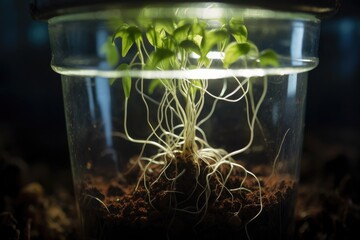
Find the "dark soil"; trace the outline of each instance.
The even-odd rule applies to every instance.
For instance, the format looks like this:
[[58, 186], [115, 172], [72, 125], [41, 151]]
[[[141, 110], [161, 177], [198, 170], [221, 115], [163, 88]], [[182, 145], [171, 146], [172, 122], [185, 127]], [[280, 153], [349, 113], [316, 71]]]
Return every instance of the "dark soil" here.
[[[358, 135], [353, 131], [341, 131], [332, 138], [322, 132], [318, 135], [310, 134], [306, 135], [300, 177], [300, 184], [297, 188], [298, 192], [296, 202], [294, 240], [341, 240], [354, 239], [353, 236], [357, 236], [360, 225], [360, 160]], [[0, 154], [0, 240], [74, 240], [79, 239], [79, 222], [77, 217], [70, 169], [52, 168], [45, 164], [29, 164], [17, 154], [1, 149]], [[107, 214], [107, 210], [96, 202], [92, 201], [96, 214], [90, 217], [96, 222], [106, 215], [105, 221], [119, 218], [121, 204], [125, 204], [125, 200], [116, 202], [117, 197], [131, 188], [124, 188], [122, 182], [115, 181], [106, 188], [90, 189], [88, 184], [83, 187], [90, 194], [106, 201], [114, 201], [113, 206], [108, 208], [112, 214]], [[226, 207], [213, 202], [209, 209], [208, 220], [213, 228], [207, 229], [211, 233], [225, 227], [229, 235], [235, 231], [243, 231], [244, 222], [222, 210]], [[136, 212], [129, 211], [127, 215], [133, 218], [126, 219], [128, 231], [133, 231], [130, 227], [134, 221], [141, 225], [145, 226], [150, 219], [165, 219], [162, 212], [149, 207], [145, 200], [135, 200], [136, 195], [127, 195], [123, 197], [131, 200], [130, 204], [142, 203], [144, 208], [135, 208]], [[286, 198], [281, 189], [292, 191], [294, 186], [288, 185], [291, 181], [284, 177], [282, 180], [270, 182], [264, 185], [263, 196], [269, 197], [269, 201], [264, 201], [263, 217], [256, 220], [271, 223], [266, 217], [270, 212], [269, 204], [271, 199], [277, 201]], [[258, 205], [251, 205], [248, 196], [242, 196], [243, 209], [240, 214], [246, 214], [245, 208], [258, 210]], [[254, 221], [249, 226], [249, 232], [256, 234], [265, 230], [258, 228], [259, 224]], [[172, 226], [176, 225], [183, 229], [191, 223], [183, 220], [179, 224], [181, 217], [177, 217], [177, 222], [171, 222]], [[224, 214], [223, 220], [211, 220], [210, 214]], [[117, 226], [125, 226], [118, 220], [111, 226], [106, 227], [111, 230]], [[159, 226], [153, 226], [156, 230], [163, 229], [167, 223], [160, 222]], [[141, 231], [136, 231], [130, 235], [130, 239], [137, 239], [136, 233], [141, 235]], [[268, 194], [278, 188], [278, 195]], [[233, 203], [228, 201], [228, 205], [233, 207], [231, 211], [235, 210]], [[279, 210], [279, 204], [274, 208], [274, 212]], [[236, 235], [235, 239], [245, 239]], [[195, 234], [189, 230], [187, 234]], [[272, 239], [270, 235], [264, 239]], [[263, 223], [264, 228], [270, 227]], [[261, 179], [263, 185], [266, 179]], [[205, 229], [197, 228], [200, 232]], [[332, 128], [331, 135], [335, 134]], [[148, 228], [148, 231], [156, 231]]]
[[[196, 211], [196, 205], [205, 206], [205, 200], [202, 194], [207, 172], [203, 170], [196, 179], [196, 168], [190, 160], [186, 162], [181, 159], [176, 163], [169, 166], [166, 171], [167, 178], [172, 178], [177, 175], [175, 171], [184, 172], [176, 181], [172, 183], [162, 175], [158, 178], [160, 170], [155, 168], [153, 173], [148, 175], [147, 180], [149, 184], [148, 190], [141, 184], [136, 188], [137, 181], [130, 182], [123, 180], [128, 178], [121, 177], [108, 182], [100, 178], [91, 178], [84, 184], [83, 189], [82, 209], [85, 228], [85, 232], [89, 234], [88, 239], [117, 239], [121, 235], [123, 239], [142, 239], [149, 237], [159, 239], [211, 239], [232, 239], [236, 236], [241, 239], [247, 239], [246, 226], [251, 239], [289, 239], [289, 235], [293, 229], [292, 221], [295, 191], [295, 182], [288, 177], [275, 175], [270, 178], [265, 178], [272, 173], [264, 167], [258, 167], [252, 171], [261, 179], [263, 208], [260, 215], [251, 221], [260, 210], [260, 192], [255, 178], [247, 177], [243, 185], [252, 192], [243, 191], [233, 192], [221, 191], [221, 186], [215, 177], [211, 179], [210, 184], [212, 191], [206, 209], [197, 214], [180, 211], [175, 211], [175, 208]], [[238, 172], [229, 178], [226, 187], [235, 188], [244, 180], [242, 173]], [[141, 170], [131, 172], [137, 176], [134, 180], [139, 178]], [[226, 176], [228, 169], [222, 169], [223, 175]], [[150, 206], [148, 192], [150, 192], [152, 201]], [[107, 205], [106, 209], [101, 202]], [[123, 170], [128, 173], [128, 168]]]

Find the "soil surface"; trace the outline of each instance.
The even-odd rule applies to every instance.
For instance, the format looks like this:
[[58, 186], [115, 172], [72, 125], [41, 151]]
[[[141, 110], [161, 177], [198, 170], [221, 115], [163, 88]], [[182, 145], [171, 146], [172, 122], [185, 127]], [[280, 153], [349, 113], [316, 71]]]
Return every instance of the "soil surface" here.
[[[314, 239], [318, 240], [351, 239], [357, 235], [360, 224], [360, 175], [360, 160], [358, 135], [351, 131], [341, 131], [337, 135], [331, 132], [332, 138], [323, 133], [306, 135], [298, 191], [296, 202], [294, 240]], [[0, 239], [29, 240], [74, 240], [79, 239], [79, 222], [77, 217], [70, 168], [53, 168], [44, 163], [28, 164], [28, 160], [13, 152], [0, 147]], [[119, 209], [126, 201], [117, 197], [127, 190], [119, 179], [105, 188], [98, 187], [91, 190], [89, 183], [102, 179], [89, 179], [87, 183], [83, 185], [83, 190], [106, 201], [114, 201], [107, 211], [98, 201], [89, 201], [88, 206], [94, 205], [93, 211], [98, 214], [91, 217], [96, 222], [100, 216], [110, 220], [118, 219], [110, 229], [118, 225], [125, 226], [120, 220], [122, 214], [127, 214], [127, 225], [137, 221], [139, 225], [145, 227], [149, 218], [164, 219], [161, 211], [150, 210], [142, 196], [136, 199], [136, 195], [124, 195], [129, 204], [143, 204], [144, 208], [138, 208], [137, 213], [124, 211], [120, 214]], [[208, 213], [214, 214], [222, 214], [226, 216], [222, 222], [217, 222], [209, 216], [202, 221], [210, 222], [213, 228], [207, 229], [211, 234], [222, 228], [226, 228], [229, 234], [233, 231], [243, 231], [244, 223], [232, 214], [237, 209], [232, 202], [227, 202], [232, 208], [230, 212], [222, 211], [225, 206], [216, 205], [216, 201], [209, 205]], [[261, 180], [264, 187], [263, 196], [269, 200], [264, 200], [263, 216], [266, 216], [270, 203], [281, 200], [284, 204], [288, 193], [294, 189], [289, 179], [284, 178], [280, 181], [269, 181]], [[241, 214], [245, 215], [246, 208], [258, 211], [258, 205], [251, 204], [251, 197], [246, 195], [241, 198], [243, 202]], [[178, 216], [171, 224], [184, 228], [191, 223]], [[255, 233], [262, 231], [255, 222], [248, 224], [250, 232], [251, 225], [256, 229]], [[163, 225], [158, 227], [154, 226], [147, 231], [164, 230]], [[278, 194], [266, 194], [271, 190], [275, 189]], [[205, 229], [200, 224], [197, 232]], [[272, 222], [264, 217], [261, 221]], [[185, 234], [195, 234], [191, 230]], [[265, 239], [274, 239], [270, 235]], [[138, 231], [133, 234], [142, 234]], [[278, 204], [275, 209], [280, 209]], [[136, 239], [135, 235], [131, 239]]]
[[[259, 181], [249, 175], [245, 178], [239, 169], [232, 173], [226, 183], [226, 189], [222, 188], [220, 175], [215, 176], [208, 181], [211, 193], [205, 192], [206, 181], [209, 170], [203, 166], [197, 175], [196, 166], [191, 162], [180, 159], [167, 167], [165, 172], [161, 172], [161, 168], [155, 168], [146, 176], [147, 187], [145, 188], [142, 180], [139, 185], [137, 179], [141, 178], [142, 170], [131, 168], [130, 174], [136, 177], [120, 177], [111, 181], [106, 181], [102, 178], [89, 177], [82, 190], [81, 208], [84, 213], [85, 232], [89, 234], [88, 239], [118, 239], [118, 235], [125, 236], [121, 239], [142, 239], [151, 236], [161, 240], [169, 239], [173, 240], [188, 239], [232, 239], [236, 236], [241, 239], [287, 239], [294, 225], [289, 225], [293, 216], [292, 211], [295, 197], [295, 183], [290, 177], [273, 174], [270, 179], [271, 170], [263, 167], [257, 167], [251, 170], [259, 179]], [[218, 169], [224, 178], [229, 172], [229, 168]], [[242, 187], [247, 189], [232, 191], [226, 190], [240, 188], [240, 183], [243, 183]], [[124, 169], [124, 174], [129, 174], [129, 169]], [[205, 194], [209, 194], [208, 200], [206, 201]], [[129, 182], [124, 179], [135, 179]], [[176, 178], [176, 182], [169, 180]], [[258, 190], [261, 183], [261, 192]], [[262, 200], [260, 205], [260, 195]]]

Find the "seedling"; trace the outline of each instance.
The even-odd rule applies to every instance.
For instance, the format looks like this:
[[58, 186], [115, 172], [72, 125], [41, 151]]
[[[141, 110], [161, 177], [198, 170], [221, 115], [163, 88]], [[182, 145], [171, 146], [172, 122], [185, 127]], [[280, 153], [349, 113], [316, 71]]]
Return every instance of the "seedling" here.
[[[260, 124], [257, 115], [267, 92], [267, 76], [261, 77], [263, 89], [259, 98], [254, 98], [252, 77], [239, 78], [235, 75], [229, 78], [218, 80], [211, 76], [196, 74], [203, 70], [216, 68], [230, 71], [234, 69], [277, 67], [279, 63], [277, 55], [274, 51], [269, 49], [261, 51], [248, 39], [248, 31], [242, 18], [220, 19], [210, 22], [195, 18], [176, 21], [171, 19], [122, 23], [118, 24], [113, 36], [103, 48], [109, 63], [122, 73], [122, 78], [110, 80], [110, 84], [121, 81], [125, 100], [124, 107], [123, 132], [115, 132], [114, 135], [143, 146], [136, 162], [141, 171], [135, 191], [140, 188], [146, 188], [148, 201], [155, 208], [159, 207], [158, 201], [160, 197], [153, 193], [152, 189], [156, 188], [157, 183], [166, 181], [168, 194], [166, 201], [171, 216], [175, 217], [179, 213], [193, 215], [196, 220], [195, 226], [204, 220], [210, 201], [220, 201], [224, 195], [239, 198], [257, 189], [259, 209], [248, 222], [254, 220], [262, 211], [261, 183], [257, 176], [240, 162], [242, 154], [253, 145], [255, 124]], [[250, 133], [246, 144], [233, 151], [214, 147], [208, 142], [203, 126], [215, 114], [217, 106], [221, 101], [230, 104], [244, 101], [246, 108], [247, 127]], [[146, 123], [151, 132], [144, 138], [136, 138], [128, 127], [129, 102], [135, 93], [139, 95], [146, 110]], [[157, 77], [150, 80], [143, 76], [135, 77], [133, 73], [139, 70], [150, 73]], [[209, 87], [212, 81], [222, 81], [217, 91]], [[231, 181], [232, 175], [242, 175], [242, 181], [238, 182]], [[233, 213], [237, 217], [242, 209], [240, 204]], [[207, 101], [211, 103], [210, 110], [206, 112], [204, 105]], [[173, 78], [160, 74], [169, 72], [175, 73]], [[132, 59], [125, 63], [120, 59]], [[183, 180], [189, 181], [189, 177], [191, 184], [185, 184]], [[151, 116], [156, 115], [155, 121]], [[188, 75], [181, 74], [188, 71]], [[155, 153], [149, 156], [148, 152]]]

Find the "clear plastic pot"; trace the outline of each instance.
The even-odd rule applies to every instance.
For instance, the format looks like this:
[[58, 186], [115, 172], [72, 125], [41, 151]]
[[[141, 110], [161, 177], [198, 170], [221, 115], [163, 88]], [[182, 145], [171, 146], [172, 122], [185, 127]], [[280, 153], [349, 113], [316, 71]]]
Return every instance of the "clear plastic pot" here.
[[84, 239], [143, 239], [147, 237], [158, 239], [233, 239], [288, 239], [293, 235], [294, 210], [302, 149], [307, 79], [308, 72], [318, 64], [317, 51], [320, 20], [309, 14], [245, 8], [239, 6], [212, 4], [169, 5], [129, 8], [114, 5], [94, 8], [90, 10], [63, 14], [49, 19], [49, 26], [52, 54], [52, 68], [61, 75], [63, 90], [68, 137], [74, 183]]

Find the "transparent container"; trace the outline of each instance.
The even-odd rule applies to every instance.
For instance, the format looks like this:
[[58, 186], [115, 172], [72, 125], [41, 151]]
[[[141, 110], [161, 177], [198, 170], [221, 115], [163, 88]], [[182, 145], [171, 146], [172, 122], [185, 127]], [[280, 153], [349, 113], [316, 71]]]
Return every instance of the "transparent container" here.
[[113, 5], [64, 14], [49, 19], [49, 28], [52, 52], [52, 68], [61, 75], [69, 146], [76, 196], [84, 239], [290, 239], [293, 234], [295, 205], [303, 140], [304, 112], [308, 71], [316, 67], [320, 20], [309, 14], [286, 12], [219, 4], [200, 4], [170, 5], [130, 8]]

